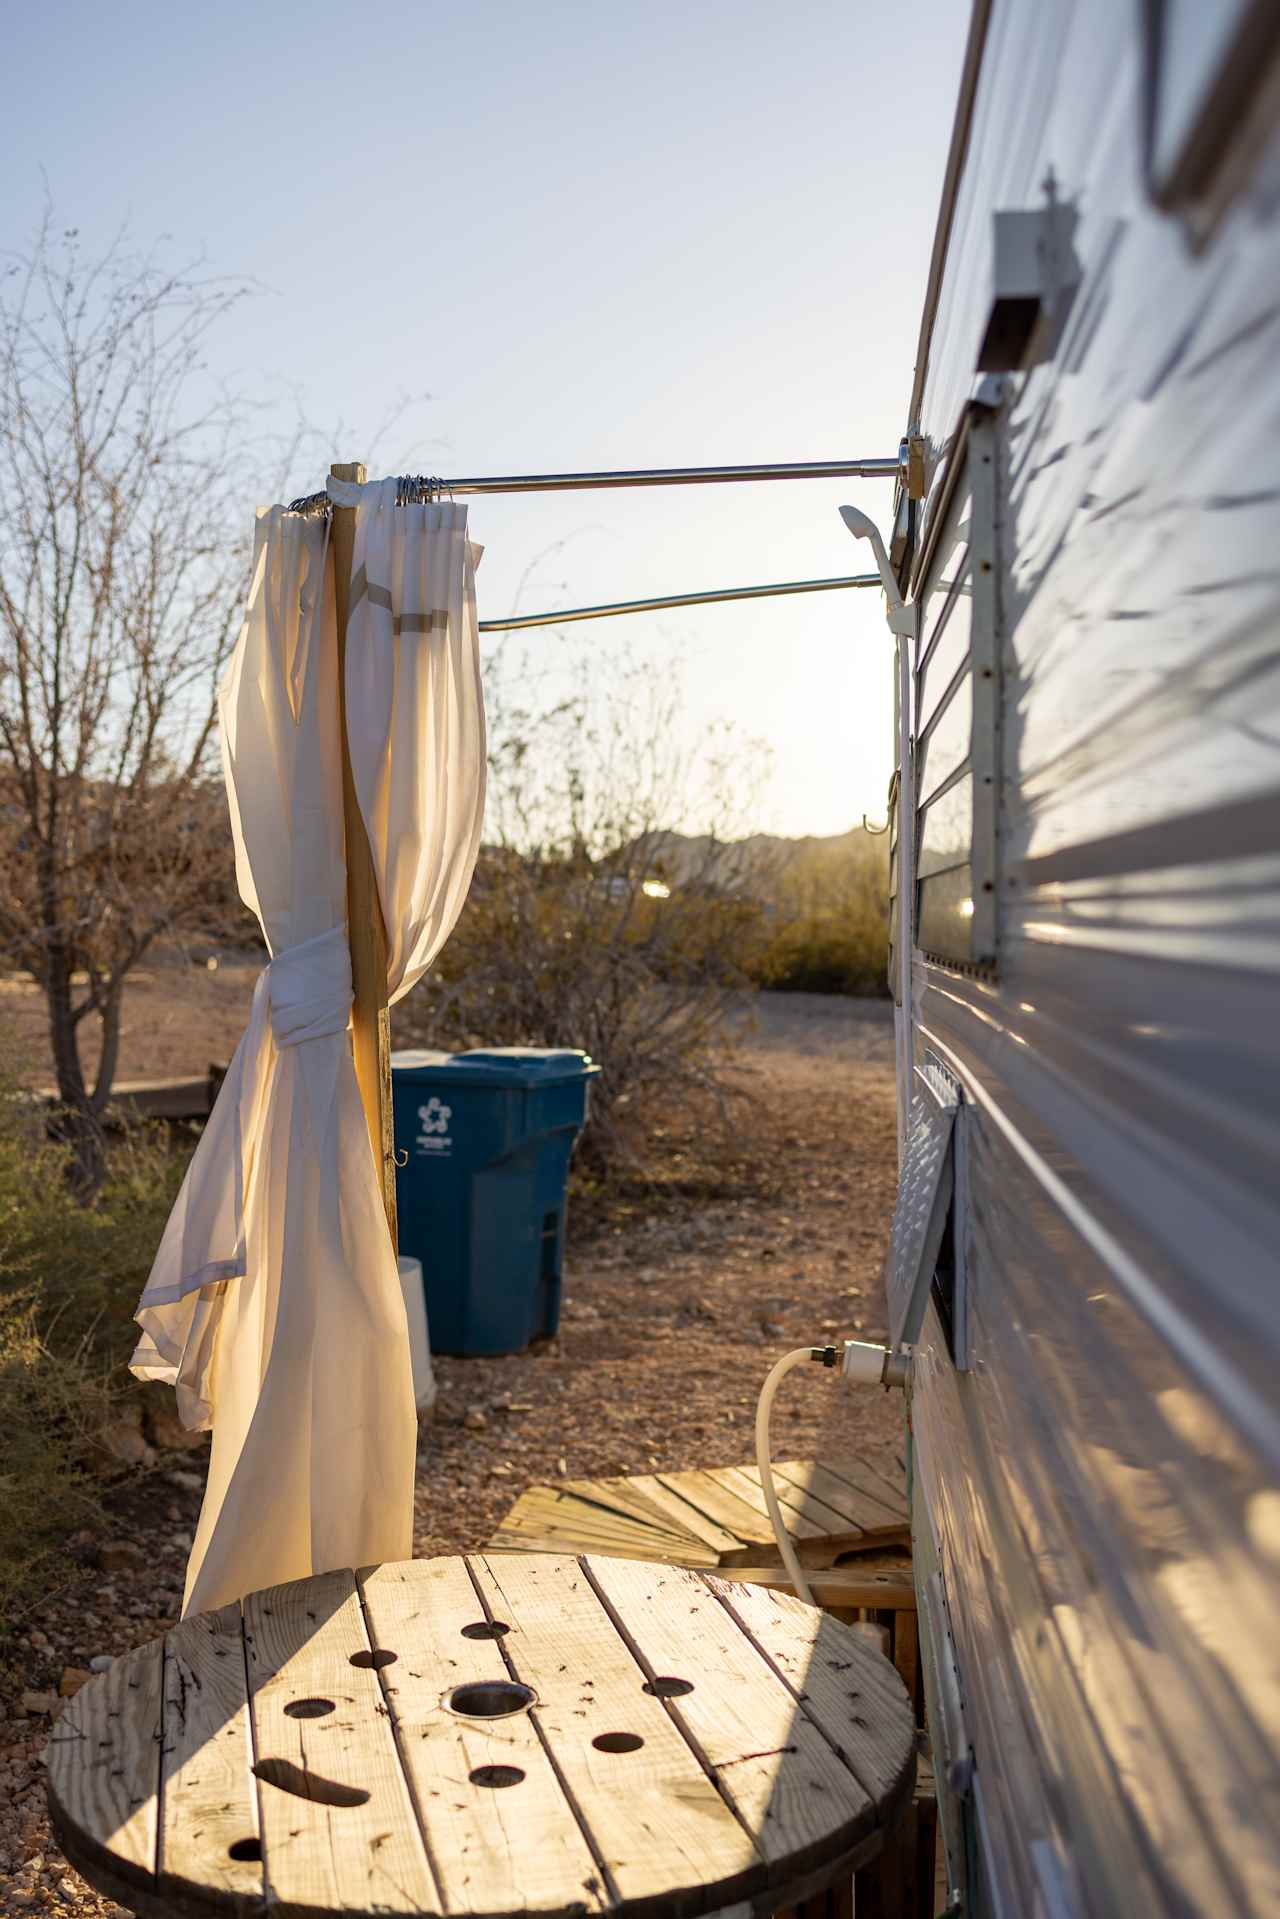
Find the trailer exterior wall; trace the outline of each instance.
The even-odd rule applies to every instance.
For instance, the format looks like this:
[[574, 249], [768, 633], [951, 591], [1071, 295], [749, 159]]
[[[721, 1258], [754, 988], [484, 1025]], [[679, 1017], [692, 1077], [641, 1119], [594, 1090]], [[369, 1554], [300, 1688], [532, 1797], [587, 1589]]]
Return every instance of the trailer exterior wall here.
[[1280, 1906], [1280, 571], [1280, 136], [1262, 146], [1210, 241], [1194, 252], [1179, 221], [1149, 198], [1143, 168], [1144, 11], [1102, 0], [995, 0], [917, 421], [930, 446], [934, 511], [988, 319], [992, 212], [1043, 205], [1046, 179], [1076, 211], [1081, 283], [1052, 361], [1014, 380], [997, 426], [1000, 692], [996, 966], [974, 970], [913, 957], [913, 1054], [954, 1074], [965, 1099], [969, 1371], [957, 1371], [936, 1309], [927, 1317], [911, 1404], [918, 1514], [938, 1559], [974, 1755], [986, 1905], [1004, 1915], [1273, 1914]]

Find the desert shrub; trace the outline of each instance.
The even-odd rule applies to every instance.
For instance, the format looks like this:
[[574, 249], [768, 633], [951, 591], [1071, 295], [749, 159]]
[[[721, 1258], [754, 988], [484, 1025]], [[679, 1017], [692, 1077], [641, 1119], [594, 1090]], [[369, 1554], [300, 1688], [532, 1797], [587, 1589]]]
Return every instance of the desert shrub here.
[[672, 1100], [695, 1091], [723, 1100], [723, 1071], [728, 1055], [722, 1023], [730, 995], [750, 983], [753, 957], [762, 944], [761, 917], [754, 905], [707, 885], [670, 886], [653, 876], [661, 867], [661, 835], [642, 835], [603, 857], [517, 857], [495, 850], [482, 856], [467, 907], [434, 975], [396, 1012], [396, 1044], [415, 1038], [437, 1046], [526, 1045], [584, 1049], [604, 1068], [592, 1091], [591, 1122], [583, 1147], [588, 1162], [601, 1169], [625, 1149], [635, 1111], [646, 1100]]
[[96, 1434], [106, 1422], [112, 1409], [112, 1395], [105, 1369], [82, 1351], [56, 1353], [38, 1333], [38, 1301], [31, 1293], [0, 1294], [0, 1424], [5, 1436], [0, 1478], [0, 1617], [4, 1616], [61, 1539], [96, 1511], [95, 1491], [83, 1466]]
[[772, 989], [877, 996], [887, 991], [888, 939], [888, 865], [885, 839], [857, 831], [832, 840], [802, 842], [775, 870], [772, 888], [772, 930], [757, 964], [759, 984]]
[[112, 1154], [109, 1178], [94, 1208], [79, 1204], [66, 1177], [67, 1149], [46, 1141], [39, 1110], [7, 1084], [0, 1087], [0, 1509], [0, 1616], [66, 1534], [95, 1510], [100, 1480], [90, 1469], [104, 1428], [135, 1389], [126, 1364], [136, 1336], [132, 1316], [180, 1178], [184, 1156], [158, 1137], [127, 1135]]

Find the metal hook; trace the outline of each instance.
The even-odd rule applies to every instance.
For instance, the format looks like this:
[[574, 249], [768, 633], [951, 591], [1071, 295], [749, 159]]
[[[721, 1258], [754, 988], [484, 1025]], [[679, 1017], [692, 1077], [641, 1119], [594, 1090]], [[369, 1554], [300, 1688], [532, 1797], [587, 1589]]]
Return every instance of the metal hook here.
[[889, 823], [888, 819], [881, 827], [872, 827], [869, 822], [865, 811], [862, 816], [862, 828], [868, 835], [876, 837], [882, 836], [889, 831]]

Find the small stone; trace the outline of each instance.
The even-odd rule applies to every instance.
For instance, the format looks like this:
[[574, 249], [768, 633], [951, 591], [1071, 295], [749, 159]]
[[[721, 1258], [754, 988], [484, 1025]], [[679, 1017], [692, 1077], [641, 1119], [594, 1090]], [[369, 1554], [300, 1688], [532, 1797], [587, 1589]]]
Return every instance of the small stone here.
[[104, 1654], [99, 1654], [91, 1657], [88, 1663], [90, 1672], [95, 1674], [111, 1670], [115, 1662], [112, 1656]]
[[185, 1470], [172, 1470], [167, 1476], [169, 1483], [183, 1490], [192, 1491], [201, 1491], [204, 1483], [201, 1475]]
[[35, 1648], [47, 1648], [50, 1643], [48, 1636], [40, 1630], [32, 1630], [27, 1636], [29, 1644]]
[[89, 1669], [77, 1667], [66, 1667], [62, 1672], [59, 1684], [59, 1695], [64, 1698], [72, 1698], [93, 1675]]
[[768, 1338], [780, 1338], [785, 1336], [786, 1328], [783, 1324], [775, 1320], [766, 1320], [761, 1323], [761, 1332]]
[[120, 1417], [104, 1426], [98, 1434], [99, 1444], [109, 1461], [132, 1465], [151, 1464], [155, 1459], [154, 1450], [146, 1441], [142, 1432], [140, 1409], [134, 1408], [135, 1417]]
[[208, 1443], [208, 1433], [202, 1430], [193, 1431], [185, 1427], [171, 1408], [158, 1407], [151, 1410], [149, 1416], [150, 1437], [153, 1445], [162, 1450], [179, 1450], [188, 1451], [203, 1447]]
[[466, 1430], [474, 1432], [482, 1432], [487, 1430], [489, 1422], [484, 1412], [478, 1407], [470, 1407], [464, 1416], [463, 1425]]
[[97, 1537], [91, 1529], [83, 1528], [70, 1535], [66, 1543], [66, 1549], [70, 1557], [81, 1565], [90, 1566], [97, 1564]]
[[103, 1545], [98, 1556], [101, 1569], [109, 1573], [142, 1569], [145, 1563], [143, 1554], [139, 1547], [128, 1541], [117, 1541]]

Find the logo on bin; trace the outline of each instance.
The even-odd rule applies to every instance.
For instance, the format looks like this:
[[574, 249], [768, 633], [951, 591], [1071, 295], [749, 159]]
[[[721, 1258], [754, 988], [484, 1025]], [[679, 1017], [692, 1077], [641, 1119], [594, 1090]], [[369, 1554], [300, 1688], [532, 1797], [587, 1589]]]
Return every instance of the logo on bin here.
[[428, 1102], [418, 1108], [418, 1113], [421, 1129], [416, 1141], [420, 1153], [446, 1154], [451, 1152], [452, 1142], [449, 1131], [452, 1108], [433, 1095]]

